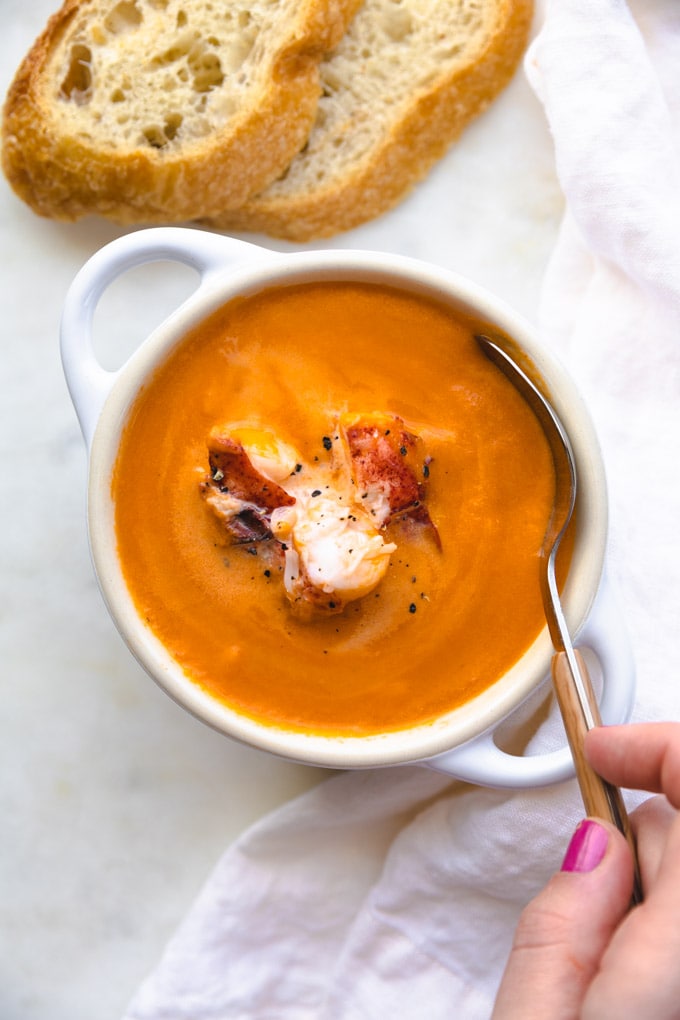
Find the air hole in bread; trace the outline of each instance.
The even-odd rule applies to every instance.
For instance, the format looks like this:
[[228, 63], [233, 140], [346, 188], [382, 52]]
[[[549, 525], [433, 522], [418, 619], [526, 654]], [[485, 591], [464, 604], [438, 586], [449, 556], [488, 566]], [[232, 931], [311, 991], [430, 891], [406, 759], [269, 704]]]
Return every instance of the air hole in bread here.
[[394, 41], [399, 42], [405, 39], [413, 31], [413, 24], [411, 15], [408, 10], [401, 8], [395, 8], [385, 12], [383, 19], [383, 28], [387, 37]]
[[113, 8], [104, 21], [105, 28], [111, 35], [117, 35], [137, 27], [141, 24], [143, 17], [136, 0], [121, 0]]
[[166, 118], [164, 130], [167, 139], [171, 140], [175, 138], [182, 124], [183, 118], [180, 113], [171, 113]]
[[150, 125], [143, 129], [143, 134], [148, 144], [155, 148], [161, 149], [166, 145], [168, 140], [163, 129], [158, 125]]
[[111, 102], [116, 103], [123, 102], [125, 99], [125, 94], [123, 90], [117, 87], [111, 94], [110, 98]]
[[180, 10], [177, 15], [176, 21], [177, 27], [184, 27], [188, 22], [188, 18], [186, 12], [182, 10]]
[[224, 79], [220, 60], [216, 53], [204, 50], [198, 51], [194, 50], [189, 56], [189, 62], [193, 75], [193, 87], [198, 92], [207, 92], [220, 86]]
[[343, 87], [344, 83], [341, 75], [334, 70], [330, 66], [326, 65], [323, 70], [323, 90], [325, 95], [331, 95], [336, 91], [340, 91]]
[[[209, 43], [201, 39], [198, 33], [187, 32], [171, 47], [151, 59], [151, 68], [163, 67], [173, 63], [182, 63], [175, 73], [180, 81], [188, 81], [191, 77], [193, 89], [200, 93], [209, 91], [222, 85], [225, 76], [221, 64], [219, 56], [209, 48]], [[213, 45], [219, 45], [219, 41], [215, 37]]]
[[152, 58], [151, 63], [152, 67], [164, 66], [175, 62], [187, 56], [193, 41], [191, 37], [186, 35], [183, 38], [163, 52]]
[[71, 48], [70, 60], [67, 72], [62, 82], [59, 93], [60, 97], [72, 101], [79, 105], [83, 105], [91, 99], [92, 83], [91, 63], [92, 55], [90, 48], [80, 43], [75, 43]]
[[162, 126], [156, 124], [147, 126], [143, 132], [144, 136], [149, 144], [154, 148], [163, 148], [176, 137], [181, 127], [183, 120], [182, 114], [174, 112], [167, 115]]

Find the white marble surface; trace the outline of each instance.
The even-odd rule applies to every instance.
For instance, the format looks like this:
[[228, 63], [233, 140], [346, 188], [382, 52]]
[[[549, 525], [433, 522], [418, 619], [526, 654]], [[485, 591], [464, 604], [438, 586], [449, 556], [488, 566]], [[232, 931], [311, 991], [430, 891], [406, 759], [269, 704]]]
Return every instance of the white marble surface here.
[[[21, 203], [0, 179], [0, 291], [3, 313], [0, 361], [2, 404], [1, 598], [2, 730], [0, 777], [1, 852], [0, 857], [0, 1017], [4, 1020], [105, 1020], [118, 1017], [223, 849], [239, 832], [271, 808], [324, 777], [322, 772], [283, 763], [228, 741], [184, 714], [145, 676], [124, 647], [104, 609], [89, 562], [85, 529], [85, 451], [63, 379], [58, 352], [59, 311], [68, 285], [85, 259], [121, 231], [99, 219], [67, 226], [39, 219]], [[534, 318], [542, 275], [563, 207], [554, 173], [551, 144], [539, 106], [520, 72], [512, 85], [406, 202], [381, 220], [318, 247], [358, 247], [406, 253], [450, 267], [491, 288], [530, 318]], [[97, 316], [97, 339], [106, 363], [120, 361], [192, 284], [187, 271], [145, 268], [114, 287]], [[55, 0], [0, 0], [0, 85], [3, 96], [18, 63], [56, 4]], [[272, 247], [288, 246], [255, 238]]]

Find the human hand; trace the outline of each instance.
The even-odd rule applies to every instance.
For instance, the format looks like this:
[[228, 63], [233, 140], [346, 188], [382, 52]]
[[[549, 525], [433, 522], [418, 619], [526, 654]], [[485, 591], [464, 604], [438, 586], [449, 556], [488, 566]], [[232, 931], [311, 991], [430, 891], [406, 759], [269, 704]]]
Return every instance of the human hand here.
[[624, 837], [609, 823], [588, 818], [576, 829], [561, 869], [523, 911], [491, 1020], [652, 1020], [678, 1020], [680, 1016], [680, 752], [680, 723], [654, 723], [596, 728], [587, 734], [584, 751], [593, 768], [613, 785], [663, 794], [649, 799], [630, 815], [636, 840], [645, 901], [630, 910], [634, 863]]

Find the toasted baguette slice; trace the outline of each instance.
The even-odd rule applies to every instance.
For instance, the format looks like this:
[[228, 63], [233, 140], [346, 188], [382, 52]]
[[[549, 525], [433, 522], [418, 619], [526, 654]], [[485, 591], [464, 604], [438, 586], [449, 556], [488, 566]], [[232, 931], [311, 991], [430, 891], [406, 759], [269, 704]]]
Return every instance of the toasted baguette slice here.
[[320, 91], [317, 65], [327, 51], [339, 41], [360, 0], [68, 0], [51, 19], [20, 67], [6, 99], [3, 126], [3, 169], [16, 192], [39, 214], [69, 221], [95, 211], [119, 222], [173, 222], [208, 216], [239, 205], [278, 176], [304, 143], [312, 126]]
[[466, 126], [507, 84], [519, 63], [527, 42], [533, 7], [530, 0], [366, 0], [336, 49], [320, 66], [323, 89], [315, 125], [306, 145], [281, 178], [236, 211], [229, 211], [211, 222], [219, 228], [262, 232], [297, 241], [333, 235], [375, 217], [394, 206], [415, 183], [422, 179]]

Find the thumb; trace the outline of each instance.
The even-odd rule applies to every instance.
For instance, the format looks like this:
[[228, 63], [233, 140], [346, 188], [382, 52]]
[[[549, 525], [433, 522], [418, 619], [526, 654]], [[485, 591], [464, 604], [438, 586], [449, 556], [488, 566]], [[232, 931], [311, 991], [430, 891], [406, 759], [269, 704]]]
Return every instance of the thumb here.
[[566, 1020], [580, 1015], [581, 1004], [613, 932], [628, 910], [632, 893], [633, 871], [631, 856], [624, 838], [612, 825], [587, 818], [577, 828], [567, 850], [561, 869], [523, 911], [517, 928], [513, 945], [497, 998], [492, 1020]]

